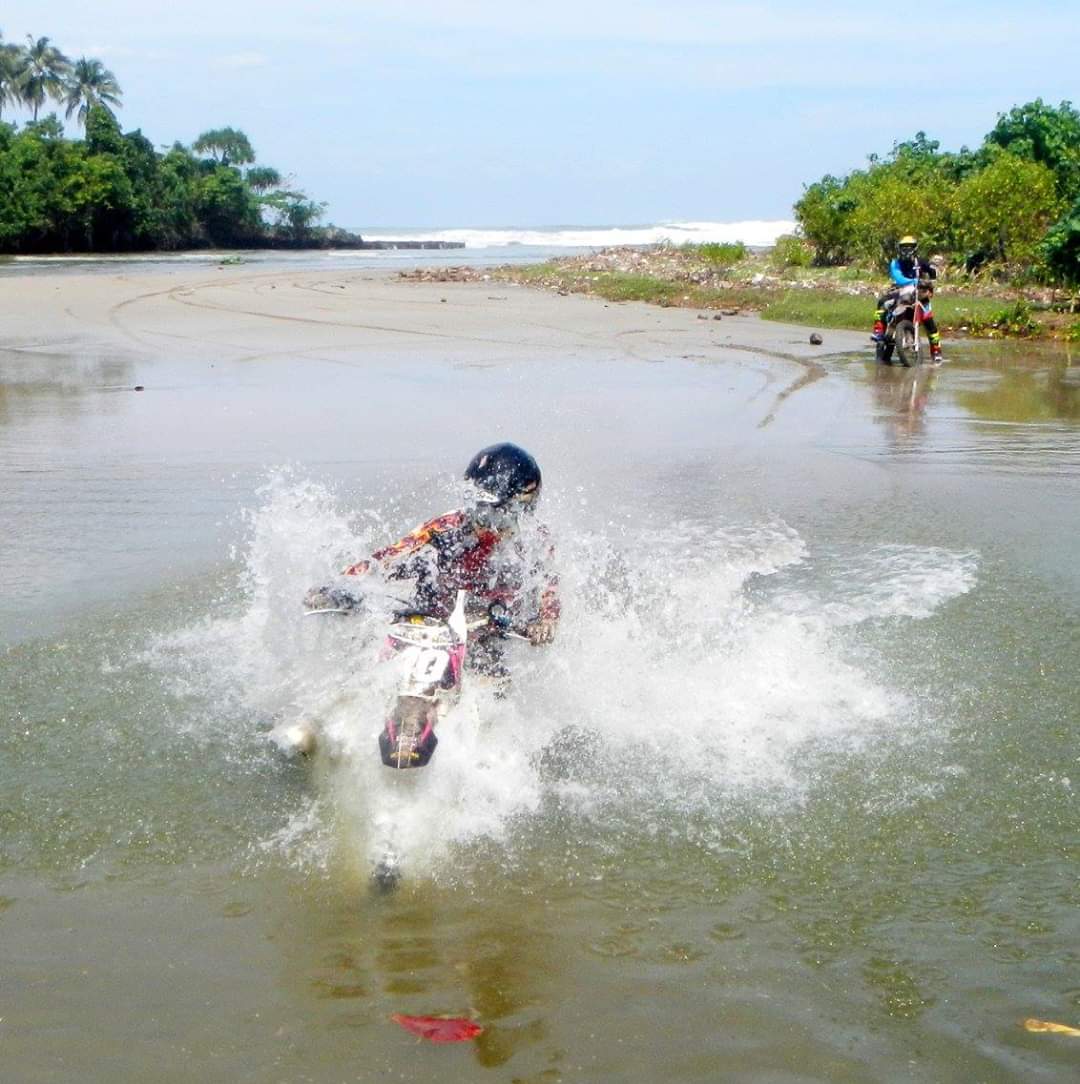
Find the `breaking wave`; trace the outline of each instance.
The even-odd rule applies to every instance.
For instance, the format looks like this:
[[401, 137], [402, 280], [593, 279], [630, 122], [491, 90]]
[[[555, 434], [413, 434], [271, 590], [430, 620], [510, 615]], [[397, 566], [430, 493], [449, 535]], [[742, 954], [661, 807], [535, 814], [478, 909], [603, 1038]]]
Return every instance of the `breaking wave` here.
[[795, 231], [795, 222], [788, 220], [749, 220], [733, 222], [679, 222], [634, 226], [592, 226], [521, 229], [465, 228], [429, 230], [363, 230], [363, 235], [369, 240], [408, 240], [420, 237], [440, 241], [461, 242], [468, 248], [523, 246], [542, 248], [596, 248], [614, 246], [638, 246], [665, 243], [679, 245], [688, 243], [739, 242], [756, 247], [773, 246], [779, 236]]

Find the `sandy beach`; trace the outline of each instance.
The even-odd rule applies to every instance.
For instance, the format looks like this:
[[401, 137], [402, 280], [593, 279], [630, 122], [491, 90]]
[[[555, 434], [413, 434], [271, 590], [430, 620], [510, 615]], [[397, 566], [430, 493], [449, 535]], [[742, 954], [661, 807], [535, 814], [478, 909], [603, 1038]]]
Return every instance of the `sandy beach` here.
[[180, 356], [193, 360], [256, 361], [273, 358], [305, 358], [352, 363], [425, 352], [452, 361], [555, 357], [567, 358], [590, 352], [648, 360], [676, 356], [719, 360], [745, 350], [797, 368], [834, 351], [849, 351], [866, 343], [864, 334], [831, 331], [823, 348], [809, 345], [807, 329], [764, 323], [752, 316], [697, 319], [696, 312], [557, 296], [497, 282], [471, 284], [407, 282], [390, 272], [246, 272], [241, 267], [164, 272], [33, 274], [4, 273], [0, 279], [0, 350], [47, 351], [77, 339], [85, 346], [134, 362]]

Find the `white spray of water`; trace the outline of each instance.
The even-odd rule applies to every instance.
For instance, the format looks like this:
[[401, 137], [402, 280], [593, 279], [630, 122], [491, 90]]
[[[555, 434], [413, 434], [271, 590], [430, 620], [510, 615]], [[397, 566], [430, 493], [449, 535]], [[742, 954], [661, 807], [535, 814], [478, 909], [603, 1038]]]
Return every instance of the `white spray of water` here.
[[553, 507], [565, 610], [555, 645], [541, 650], [517, 642], [507, 649], [515, 684], [505, 700], [475, 680], [439, 729], [439, 748], [427, 769], [398, 773], [382, 767], [375, 744], [393, 694], [391, 669], [377, 663], [385, 630], [385, 610], [348, 618], [303, 617], [299, 601], [306, 589], [407, 527], [375, 506], [350, 520], [325, 487], [279, 475], [264, 488], [261, 505], [250, 514], [241, 595], [209, 618], [168, 637], [151, 650], [178, 688], [199, 686], [217, 707], [200, 725], [213, 728], [247, 720], [251, 733], [308, 719], [319, 726], [325, 770], [315, 774], [316, 795], [266, 846], [311, 865], [324, 865], [333, 833], [354, 850], [359, 864], [375, 859], [387, 823], [409, 872], [438, 876], [464, 843], [498, 840], [553, 801], [601, 824], [619, 810], [660, 817], [734, 795], [783, 793], [798, 801], [810, 783], [806, 766], [816, 750], [855, 749], [911, 722], [908, 698], [876, 680], [846, 655], [838, 634], [868, 621], [924, 619], [975, 583], [974, 555], [885, 545], [840, 569], [818, 568], [804, 540], [780, 521], [717, 530], [688, 522], [657, 529], [629, 525], [614, 538], [576, 528], [564, 509]]

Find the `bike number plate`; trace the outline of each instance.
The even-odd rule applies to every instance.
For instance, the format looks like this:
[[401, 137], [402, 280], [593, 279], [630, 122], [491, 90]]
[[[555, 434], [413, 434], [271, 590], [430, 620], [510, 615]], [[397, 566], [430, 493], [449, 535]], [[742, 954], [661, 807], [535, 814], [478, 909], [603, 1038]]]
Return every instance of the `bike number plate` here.
[[449, 652], [439, 648], [407, 648], [404, 652], [401, 661], [404, 672], [405, 684], [412, 689], [426, 689], [440, 681], [445, 673], [450, 663]]

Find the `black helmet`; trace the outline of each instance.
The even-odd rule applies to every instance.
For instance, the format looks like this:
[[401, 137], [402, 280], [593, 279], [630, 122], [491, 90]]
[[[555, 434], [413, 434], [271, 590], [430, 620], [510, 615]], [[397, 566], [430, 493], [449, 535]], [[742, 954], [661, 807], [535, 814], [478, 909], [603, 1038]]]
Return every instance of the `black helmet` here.
[[898, 241], [898, 255], [902, 258], [914, 258], [917, 252], [918, 247], [918, 243], [915, 237], [911, 235], [905, 235]]
[[499, 443], [486, 448], [477, 453], [466, 468], [464, 478], [476, 485], [480, 502], [498, 507], [528, 507], [537, 499], [541, 486], [541, 471], [532, 456], [523, 449], [513, 443]]

